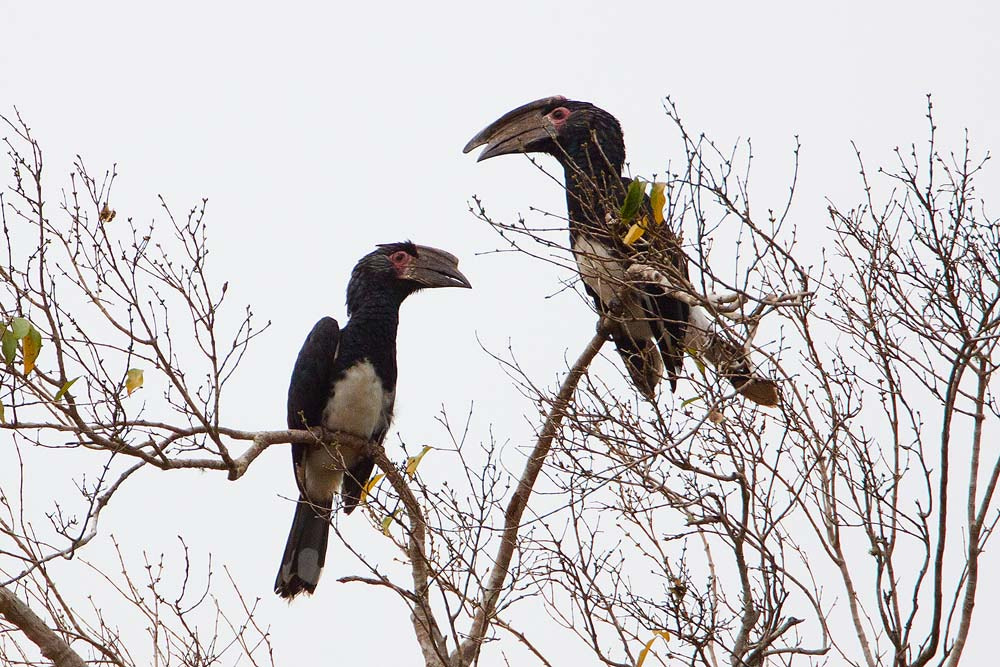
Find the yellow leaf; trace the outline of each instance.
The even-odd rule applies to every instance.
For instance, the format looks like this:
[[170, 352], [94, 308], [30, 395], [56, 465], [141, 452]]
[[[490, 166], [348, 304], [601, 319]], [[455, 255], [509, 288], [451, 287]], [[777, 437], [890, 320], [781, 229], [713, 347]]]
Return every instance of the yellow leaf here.
[[681, 578], [677, 577], [673, 577], [671, 586], [669, 588], [670, 592], [678, 603], [682, 602], [687, 591], [687, 586]]
[[4, 413], [4, 408], [2, 403], [0, 403], [0, 424], [6, 424], [5, 414]]
[[668, 643], [671, 637], [669, 632], [665, 630], [659, 630], [654, 632], [654, 635], [644, 646], [638, 657], [636, 664], [636, 667], [641, 667], [650, 651], [653, 644], [657, 638], [661, 638]]
[[143, 386], [143, 370], [134, 368], [127, 371], [125, 387], [129, 396], [137, 389]]
[[363, 486], [360, 498], [360, 503], [364, 504], [368, 495], [370, 494], [372, 490], [384, 476], [383, 474], [378, 474], [368, 480], [368, 482]]
[[117, 211], [110, 209], [107, 202], [105, 202], [99, 214], [99, 221], [103, 223], [107, 223], [112, 221], [115, 217]]
[[381, 525], [383, 534], [388, 537], [390, 534], [389, 529], [399, 510], [398, 509], [389, 515], [383, 520]]
[[429, 446], [424, 446], [419, 454], [408, 458], [406, 463], [405, 470], [406, 474], [413, 480], [415, 477], [416, 471], [422, 459], [432, 448]]
[[642, 236], [646, 230], [648, 225], [648, 217], [643, 216], [641, 220], [631, 226], [622, 241], [627, 245], [630, 246]]
[[32, 326], [29, 331], [22, 340], [23, 359], [24, 367], [24, 374], [27, 375], [34, 369], [36, 360], [40, 351], [41, 345], [41, 337], [39, 332]]
[[704, 376], [705, 374], [705, 366], [700, 357], [700, 352], [692, 348], [685, 348], [687, 354], [693, 358], [695, 362], [696, 366], [700, 373]]
[[650, 196], [652, 211], [656, 224], [662, 224], [664, 219], [663, 212], [666, 202], [664, 191], [667, 183], [659, 182], [654, 182], [652, 188]]
[[630, 246], [643, 235], [645, 230], [637, 224], [633, 224], [628, 231], [623, 240], [626, 245]]

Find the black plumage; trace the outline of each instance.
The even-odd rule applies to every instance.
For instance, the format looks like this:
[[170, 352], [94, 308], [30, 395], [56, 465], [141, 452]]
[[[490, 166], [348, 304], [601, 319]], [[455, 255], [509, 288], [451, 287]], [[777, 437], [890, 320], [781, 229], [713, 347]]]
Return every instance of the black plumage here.
[[[677, 286], [688, 283], [688, 259], [681, 246], [681, 239], [666, 225], [647, 225], [646, 233], [630, 245], [624, 242], [627, 230], [619, 217], [632, 179], [622, 176], [626, 155], [622, 130], [615, 116], [592, 104], [556, 96], [531, 102], [508, 112], [470, 140], [463, 152], [486, 145], [478, 160], [511, 153], [543, 153], [555, 157], [564, 169], [571, 248], [587, 293], [593, 298], [598, 312], [616, 316], [612, 337], [635, 386], [648, 398], [653, 398], [665, 366], [672, 389], [676, 389], [677, 376], [682, 371], [686, 335], [692, 308], [658, 280], [645, 281], [625, 273], [636, 265], [652, 266]], [[743, 349], [723, 336], [713, 336], [709, 349], [700, 351], [746, 397], [762, 405], [775, 406], [779, 397], [775, 382], [754, 375]], [[638, 219], [653, 220], [650, 198], [644, 196]]]
[[[313, 327], [297, 357], [288, 391], [287, 424], [292, 429], [317, 427], [346, 433], [381, 444], [391, 423], [397, 377], [396, 342], [400, 305], [407, 296], [422, 288], [471, 286], [457, 268], [458, 259], [443, 251], [406, 242], [379, 246], [377, 250], [362, 258], [353, 270], [347, 291], [348, 324], [341, 329], [335, 319], [326, 316]], [[360, 501], [362, 490], [373, 469], [375, 460], [356, 449], [343, 444], [292, 444], [293, 467], [300, 495], [274, 589], [278, 595], [288, 598], [315, 590], [325, 558], [334, 497], [339, 491], [345, 513], [350, 514]]]
[[[623, 310], [611, 335], [635, 386], [647, 397], [654, 396], [665, 365], [673, 389], [683, 361], [685, 331], [690, 309], [687, 303], [667, 294], [660, 285], [631, 285], [626, 289], [625, 269], [638, 255], [659, 267], [669, 267], [677, 278], [687, 280], [687, 260], [674, 233], [667, 227], [652, 229], [631, 247], [622, 242], [627, 229], [617, 218], [632, 179], [621, 176], [625, 160], [625, 148], [621, 126], [614, 116], [590, 103], [554, 97], [532, 102], [507, 113], [473, 138], [465, 147], [465, 152], [487, 144], [479, 160], [510, 153], [546, 153], [556, 158], [564, 169], [571, 248], [586, 290], [601, 313], [611, 313], [615, 304]], [[645, 197], [644, 211], [651, 220], [650, 201]]]

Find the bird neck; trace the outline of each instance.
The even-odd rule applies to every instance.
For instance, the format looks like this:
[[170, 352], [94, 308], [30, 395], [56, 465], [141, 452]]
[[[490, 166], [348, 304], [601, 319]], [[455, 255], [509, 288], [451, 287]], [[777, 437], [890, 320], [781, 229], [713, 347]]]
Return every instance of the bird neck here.
[[377, 284], [363, 283], [349, 285], [347, 306], [351, 321], [357, 321], [390, 337], [394, 342], [399, 320], [399, 312], [402, 302], [415, 291], [413, 283], [399, 281], [390, 281]]
[[557, 157], [564, 168], [568, 210], [571, 220], [581, 223], [590, 223], [602, 227], [608, 212], [617, 210], [625, 195], [621, 177], [625, 159], [625, 150], [623, 136], [616, 120], [608, 114], [595, 114], [586, 128], [580, 128], [563, 136], [559, 142], [560, 153]]
[[589, 223], [603, 228], [607, 214], [618, 210], [625, 193], [622, 181], [620, 164], [608, 164], [604, 157], [597, 157], [603, 162], [595, 162], [593, 155], [581, 161], [577, 160], [564, 164], [568, 218], [579, 223]]
[[356, 323], [359, 327], [388, 340], [394, 344], [399, 321], [399, 311], [402, 302], [410, 292], [390, 286], [379, 286], [375, 288], [370, 288], [366, 286], [357, 286], [350, 294], [350, 298], [348, 302], [348, 313], [352, 324]]
[[[400, 306], [407, 293], [396, 291], [373, 290], [367, 294], [359, 294], [353, 308], [350, 308], [350, 319], [342, 334], [341, 354], [352, 354], [360, 359], [365, 357], [372, 363], [386, 390], [392, 390], [395, 385], [397, 371], [395, 355]], [[344, 357], [345, 362], [353, 361]]]

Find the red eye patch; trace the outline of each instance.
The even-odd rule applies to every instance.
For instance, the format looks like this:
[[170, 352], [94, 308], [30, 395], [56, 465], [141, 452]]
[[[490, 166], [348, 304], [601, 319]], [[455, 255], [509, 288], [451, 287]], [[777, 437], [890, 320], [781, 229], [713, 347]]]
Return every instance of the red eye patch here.
[[398, 251], [389, 256], [390, 261], [398, 272], [400, 272], [407, 267], [411, 260], [412, 259], [410, 255], [404, 251]]
[[568, 119], [571, 114], [570, 110], [565, 107], [559, 107], [549, 112], [548, 117], [557, 128], [561, 125]]

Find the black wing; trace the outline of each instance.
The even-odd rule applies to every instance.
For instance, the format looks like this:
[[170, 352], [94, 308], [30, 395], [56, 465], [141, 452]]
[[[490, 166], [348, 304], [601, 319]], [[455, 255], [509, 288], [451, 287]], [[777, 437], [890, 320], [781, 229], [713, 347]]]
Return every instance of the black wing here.
[[[613, 330], [612, 337], [635, 385], [648, 397], [653, 397], [660, 378], [657, 360], [652, 355], [659, 356], [667, 373], [671, 389], [676, 391], [677, 377], [683, 368], [684, 342], [690, 309], [687, 303], [670, 295], [660, 284], [638, 284], [638, 303], [644, 312], [653, 335], [653, 340], [633, 340], [625, 331]], [[660, 270], [670, 270], [676, 278], [688, 279], [688, 260], [682, 249], [680, 240], [668, 226], [664, 225], [658, 228], [653, 228], [630, 246], [624, 245], [623, 238], [627, 228], [605, 229], [602, 234], [621, 257], [626, 258], [636, 255], [653, 259]], [[649, 221], [653, 219], [650, 197], [644, 195], [642, 212]], [[615, 200], [622, 201], [632, 181], [629, 177], [621, 177], [622, 187]], [[607, 312], [607, 307], [585, 283], [586, 289], [601, 312]], [[571, 227], [571, 242], [574, 233]]]
[[664, 294], [664, 289], [659, 285], [643, 285], [642, 309], [649, 315], [651, 328], [665, 366], [672, 391], [676, 391], [677, 377], [683, 368], [684, 340], [690, 307], [682, 301]]
[[[643, 395], [652, 400], [655, 395], [657, 386], [661, 378], [658, 364], [655, 359], [650, 359], [651, 354], [659, 355], [652, 340], [635, 340], [621, 326], [613, 325], [610, 332], [612, 340], [625, 365], [627, 371], [633, 383]], [[602, 301], [600, 297], [585, 281], [581, 281], [585, 291], [593, 300], [598, 314], [609, 312], [609, 306]]]
[[[643, 294], [640, 302], [649, 319], [656, 343], [660, 350], [672, 391], [676, 390], [677, 375], [683, 368], [684, 340], [691, 307], [683, 301], [668, 295], [662, 286], [645, 284], [639, 287]], [[688, 259], [682, 250], [680, 238], [664, 222], [663, 226], [651, 229], [632, 246], [631, 252], [638, 251], [647, 256], [655, 259], [660, 269], [671, 271], [676, 277], [686, 281], [688, 277]], [[652, 220], [652, 205], [649, 196], [644, 194], [643, 211], [648, 219]], [[622, 177], [623, 187], [626, 193], [633, 179]]]
[[[664, 287], [658, 284], [644, 284], [639, 287], [643, 294], [641, 301], [643, 309], [650, 317], [650, 324], [668, 374], [671, 390], [676, 391], [677, 377], [682, 370], [685, 351], [684, 344], [686, 329], [690, 314], [690, 307], [686, 302], [669, 295]], [[688, 280], [687, 259], [680, 247], [679, 241], [671, 232], [663, 244], [675, 247], [666, 249], [660, 268], [671, 272], [673, 276], [684, 280]]]
[[[287, 411], [287, 424], [290, 430], [322, 426], [322, 414], [330, 395], [340, 340], [340, 330], [337, 321], [330, 317], [324, 317], [316, 324], [308, 335], [297, 357], [292, 374], [288, 392]], [[309, 445], [297, 443], [291, 446], [294, 465], [298, 468]]]
[[[360, 504], [363, 488], [371, 476], [375, 465], [374, 458], [362, 457], [344, 473], [342, 484], [341, 495], [343, 502], [344, 513], [349, 515]], [[374, 439], [380, 442], [385, 437], [383, 432], [382, 436], [376, 435]]]

